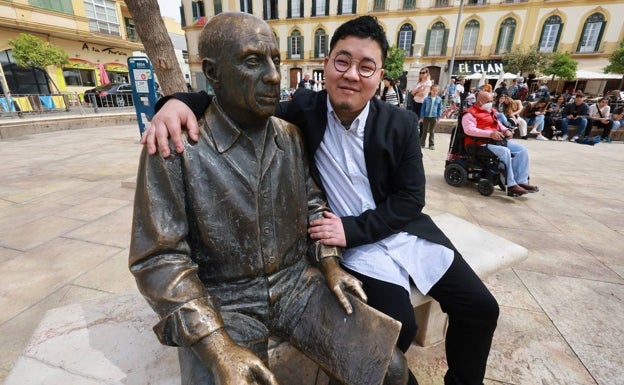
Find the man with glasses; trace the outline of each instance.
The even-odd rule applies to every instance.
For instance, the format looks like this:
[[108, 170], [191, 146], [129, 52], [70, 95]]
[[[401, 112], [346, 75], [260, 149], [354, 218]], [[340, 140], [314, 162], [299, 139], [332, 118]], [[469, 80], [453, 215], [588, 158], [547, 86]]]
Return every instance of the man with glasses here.
[[[344, 247], [342, 264], [346, 270], [361, 280], [370, 305], [400, 321], [402, 326], [397, 346], [404, 352], [408, 349], [416, 333], [417, 327], [409, 296], [411, 280], [423, 292], [434, 297], [449, 316], [446, 344], [448, 370], [445, 376], [445, 384], [482, 384], [491, 343], [499, 312], [496, 300], [443, 233], [422, 210], [425, 203], [425, 176], [420, 145], [417, 116], [408, 111], [394, 108], [373, 96], [384, 74], [383, 66], [389, 49], [385, 33], [374, 17], [362, 16], [342, 24], [335, 32], [330, 43], [330, 55], [324, 59], [325, 90], [316, 93], [303, 89], [297, 90], [291, 102], [279, 103], [276, 115], [299, 126], [303, 134], [310, 159], [312, 177], [325, 190], [330, 207], [335, 214], [327, 213], [321, 218], [310, 222], [309, 235], [325, 245]], [[164, 157], [170, 154], [167, 136], [171, 135], [176, 151], [181, 152], [180, 125], [186, 125], [190, 139], [197, 140], [197, 124], [195, 115], [200, 116], [211, 101], [206, 93], [194, 94], [177, 94], [159, 104], [163, 108], [154, 118], [143, 139], [152, 154], [158, 149]], [[418, 384], [410, 372], [410, 384]], [[193, 107], [194, 114], [186, 105]]]

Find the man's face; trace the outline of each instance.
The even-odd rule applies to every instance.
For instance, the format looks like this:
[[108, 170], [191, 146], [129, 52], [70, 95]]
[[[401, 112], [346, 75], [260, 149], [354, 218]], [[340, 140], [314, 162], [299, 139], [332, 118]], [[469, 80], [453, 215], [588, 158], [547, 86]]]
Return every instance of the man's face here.
[[220, 104], [228, 115], [239, 123], [247, 123], [255, 117], [267, 117], [273, 115], [280, 96], [279, 50], [271, 30], [264, 24], [252, 22], [241, 27], [232, 40], [231, 49], [221, 54], [221, 58], [216, 65], [219, 69], [218, 79], [219, 83], [217, 97]]
[[481, 106], [485, 105], [484, 104], [493, 102], [493, 96], [488, 92], [479, 92], [477, 100], [477, 103]]
[[576, 97], [575, 100], [575, 104], [577, 105], [581, 105], [583, 102], [583, 98], [581, 97]]
[[[383, 76], [381, 49], [379, 43], [371, 39], [351, 36], [339, 40], [329, 56], [324, 61], [325, 84], [331, 104], [341, 121], [351, 121], [356, 118], [374, 94]], [[337, 71], [333, 60], [339, 55], [350, 58], [352, 65], [344, 72]], [[361, 76], [357, 68], [365, 65], [369, 68], [372, 63], [376, 66], [375, 72], [368, 78]]]

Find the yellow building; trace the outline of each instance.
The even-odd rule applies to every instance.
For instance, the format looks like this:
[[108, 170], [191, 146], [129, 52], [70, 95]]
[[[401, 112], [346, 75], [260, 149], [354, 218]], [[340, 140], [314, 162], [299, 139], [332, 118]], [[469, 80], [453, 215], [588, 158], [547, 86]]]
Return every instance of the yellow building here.
[[525, 48], [535, 46], [545, 53], [570, 52], [580, 69], [599, 77], [594, 81], [579, 79], [577, 87], [593, 95], [619, 86], [619, 80], [599, 76], [608, 62], [608, 58], [624, 38], [624, 24], [620, 18], [624, 15], [624, 0], [585, 1], [581, 0], [292, 0], [219, 0], [205, 1], [183, 0], [183, 27], [186, 31], [192, 77], [196, 87], [202, 89], [205, 85], [197, 52], [197, 38], [206, 20], [218, 13], [228, 11], [241, 11], [251, 13], [266, 20], [272, 28], [279, 42], [282, 59], [282, 88], [295, 88], [299, 78], [306, 72], [322, 79], [322, 60], [328, 53], [329, 38], [337, 26], [356, 15], [375, 15], [386, 30], [389, 42], [404, 50], [407, 55], [404, 69], [407, 73], [408, 89], [415, 79], [418, 68], [428, 67], [434, 81], [443, 86], [447, 84], [450, 75], [461, 75], [485, 72], [494, 83], [502, 68], [502, 55], [518, 46]]
[[[129, 81], [127, 59], [134, 52], [144, 50], [135, 31], [132, 19], [124, 1], [100, 0], [13, 0], [0, 2], [0, 61], [8, 87], [13, 95], [26, 94], [46, 94], [55, 93], [54, 83], [58, 87], [59, 91], [73, 95], [81, 95], [83, 91], [107, 82], [120, 82]], [[54, 84], [50, 84], [40, 70], [20, 68], [15, 63], [12, 57], [9, 41], [18, 37], [19, 33], [28, 33], [62, 48], [69, 54], [70, 63], [62, 68], [50, 67], [46, 69]]]

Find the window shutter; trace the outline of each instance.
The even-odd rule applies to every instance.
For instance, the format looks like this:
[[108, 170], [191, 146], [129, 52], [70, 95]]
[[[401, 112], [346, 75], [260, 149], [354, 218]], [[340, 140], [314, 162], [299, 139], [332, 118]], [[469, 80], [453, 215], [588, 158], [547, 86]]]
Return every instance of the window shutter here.
[[557, 35], [553, 49], [553, 53], [557, 51], [558, 46], [560, 39], [561, 34], [563, 29], [564, 24], [562, 23], [560, 23]]
[[356, 15], [357, 5], [357, 0], [353, 0], [352, 7], [352, 14]]
[[431, 29], [428, 29], [426, 35], [425, 45], [424, 49], [423, 56], [430, 56], [429, 51], [430, 40], [431, 34]]
[[304, 37], [303, 35], [299, 37], [300, 41], [300, 58], [303, 59], [305, 58], [304, 41]]
[[327, 57], [329, 49], [329, 37], [326, 33], [323, 37], [325, 41], [324, 48], [324, 57]]
[[320, 42], [319, 44], [319, 39], [322, 36], [315, 34], [314, 43], [314, 57], [317, 58], [320, 56], [320, 52], [319, 48]]
[[338, 7], [337, 14], [340, 15], [342, 14], [342, 0], [338, 0]]
[[599, 52], [602, 39], [605, 29], [606, 25], [606, 21], [604, 21], [601, 23], [601, 27], [596, 44], [596, 46], [594, 50], [594, 52]]
[[292, 36], [288, 36], [287, 41], [287, 57], [290, 59], [292, 56]]
[[441, 52], [442, 56], [445, 56], [447, 54], [448, 36], [449, 38], [450, 29], [444, 29], [444, 32], [442, 46]]

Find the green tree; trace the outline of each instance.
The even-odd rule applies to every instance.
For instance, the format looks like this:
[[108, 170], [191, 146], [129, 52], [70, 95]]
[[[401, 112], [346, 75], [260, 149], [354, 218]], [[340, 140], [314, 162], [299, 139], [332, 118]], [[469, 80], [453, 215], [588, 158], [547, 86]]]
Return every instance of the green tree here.
[[48, 81], [50, 81], [58, 91], [58, 87], [48, 75], [44, 68], [52, 65], [61, 66], [68, 63], [69, 59], [68, 53], [61, 48], [30, 34], [22, 33], [14, 40], [9, 40], [9, 44], [12, 48], [12, 55], [17, 65], [27, 68], [37, 68], [42, 69]]
[[609, 58], [609, 64], [604, 69], [605, 72], [610, 73], [614, 73], [623, 75], [623, 77], [618, 88], [622, 91], [624, 83], [624, 40], [620, 44], [620, 48], [614, 51]]
[[547, 55], [540, 52], [536, 47], [532, 46], [527, 50], [521, 47], [516, 47], [516, 49], [506, 53], [502, 58], [504, 65], [505, 71], [515, 73], [519, 73], [524, 76], [532, 73], [535, 74], [541, 73], [548, 64], [549, 60]]
[[558, 53], [556, 52], [549, 56], [549, 64], [543, 69], [543, 73], [546, 75], [552, 76], [553, 80], [557, 76], [557, 85], [556, 89], [558, 90], [560, 80], [574, 80], [576, 77], [576, 72], [578, 63], [571, 58], [571, 54], [569, 52], [563, 53]]
[[403, 67], [405, 56], [405, 52], [401, 49], [396, 46], [391, 46], [388, 51], [388, 55], [384, 64], [385, 74], [390, 76], [394, 79], [396, 79], [403, 75]]

